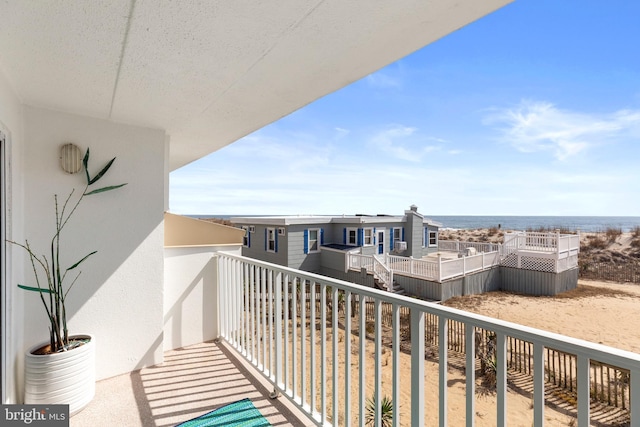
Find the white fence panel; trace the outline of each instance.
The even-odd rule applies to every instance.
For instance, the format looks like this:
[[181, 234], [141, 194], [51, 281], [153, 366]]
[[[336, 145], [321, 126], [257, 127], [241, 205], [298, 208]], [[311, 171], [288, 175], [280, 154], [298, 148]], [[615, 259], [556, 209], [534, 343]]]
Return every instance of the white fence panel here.
[[440, 274], [440, 280], [444, 280], [450, 278], [463, 275], [464, 267], [464, 258], [460, 258], [458, 259], [443, 261], [440, 266], [441, 267]]

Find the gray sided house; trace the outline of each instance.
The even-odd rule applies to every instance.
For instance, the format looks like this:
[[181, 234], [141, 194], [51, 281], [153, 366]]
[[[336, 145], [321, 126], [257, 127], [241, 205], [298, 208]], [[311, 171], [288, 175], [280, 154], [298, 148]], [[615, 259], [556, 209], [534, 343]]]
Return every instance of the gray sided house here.
[[440, 224], [425, 218], [413, 206], [401, 216], [382, 215], [324, 216], [235, 217], [230, 220], [235, 226], [243, 228], [246, 232], [242, 250], [243, 255], [268, 262], [306, 271], [323, 274], [329, 271], [345, 271], [346, 253], [351, 252], [367, 255], [387, 253], [409, 257], [420, 258], [438, 250], [438, 231]]

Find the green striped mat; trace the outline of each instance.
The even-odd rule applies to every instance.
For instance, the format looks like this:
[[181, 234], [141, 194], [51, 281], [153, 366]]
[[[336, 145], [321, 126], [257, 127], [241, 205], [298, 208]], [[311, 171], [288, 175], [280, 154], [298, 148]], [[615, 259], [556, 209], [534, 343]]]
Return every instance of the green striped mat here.
[[250, 399], [246, 398], [239, 401], [226, 405], [199, 417], [182, 423], [175, 427], [211, 427], [215, 426], [236, 427], [255, 427], [272, 426], [254, 406]]

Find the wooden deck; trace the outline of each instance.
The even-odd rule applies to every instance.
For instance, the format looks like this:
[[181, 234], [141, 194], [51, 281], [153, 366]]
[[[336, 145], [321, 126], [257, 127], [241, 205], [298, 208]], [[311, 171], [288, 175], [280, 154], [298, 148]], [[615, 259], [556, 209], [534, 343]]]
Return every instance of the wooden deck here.
[[120, 426], [125, 427], [168, 427], [199, 416], [226, 404], [245, 398], [250, 398], [254, 404], [273, 426], [297, 426], [314, 425], [283, 397], [275, 400], [269, 398], [270, 389], [266, 380], [247, 363], [236, 358], [235, 353], [223, 343], [208, 342], [167, 352], [163, 364], [97, 382], [95, 399], [83, 410], [71, 418], [70, 426], [77, 427]]

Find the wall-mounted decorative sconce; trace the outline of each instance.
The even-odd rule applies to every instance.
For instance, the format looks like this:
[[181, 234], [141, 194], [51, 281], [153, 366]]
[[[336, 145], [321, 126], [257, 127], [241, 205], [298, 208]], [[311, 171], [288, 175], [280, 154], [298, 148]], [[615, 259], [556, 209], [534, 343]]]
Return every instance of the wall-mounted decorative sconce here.
[[67, 143], [60, 148], [60, 164], [62, 168], [65, 172], [69, 174], [73, 174], [77, 173], [81, 170], [82, 166], [82, 154], [80, 148], [74, 144], [70, 143]]

